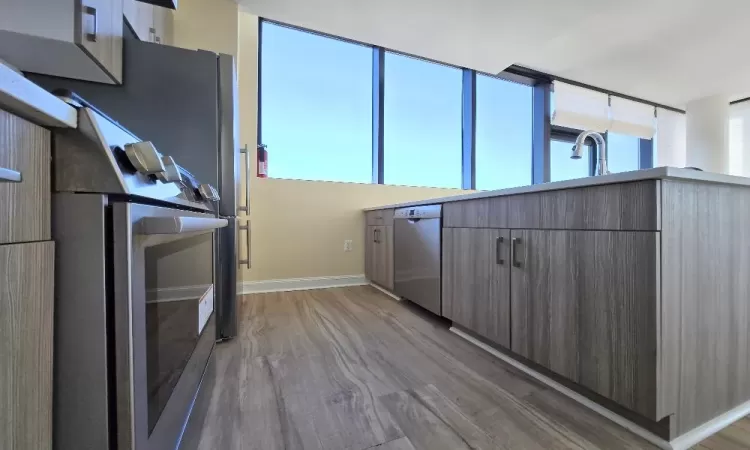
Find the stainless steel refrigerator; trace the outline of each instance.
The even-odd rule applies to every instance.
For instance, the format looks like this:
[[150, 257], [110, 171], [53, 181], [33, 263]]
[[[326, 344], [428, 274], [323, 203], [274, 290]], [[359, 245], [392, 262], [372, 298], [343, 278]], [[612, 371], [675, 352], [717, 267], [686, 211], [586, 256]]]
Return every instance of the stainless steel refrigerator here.
[[[161, 153], [169, 155], [202, 182], [211, 184], [219, 190], [220, 199], [217, 205], [217, 215], [229, 220], [229, 225], [216, 235], [214, 269], [215, 297], [215, 310], [217, 317], [217, 340], [232, 339], [237, 333], [237, 246], [239, 229], [236, 216], [240, 208], [240, 146], [238, 140], [238, 92], [234, 57], [205, 51], [195, 51], [145, 42], [131, 38], [124, 41], [124, 64], [123, 85], [115, 86], [29, 74], [29, 78], [50, 91], [64, 89], [74, 92], [142, 139], [151, 141]], [[244, 205], [249, 206], [249, 194], [245, 193]]]

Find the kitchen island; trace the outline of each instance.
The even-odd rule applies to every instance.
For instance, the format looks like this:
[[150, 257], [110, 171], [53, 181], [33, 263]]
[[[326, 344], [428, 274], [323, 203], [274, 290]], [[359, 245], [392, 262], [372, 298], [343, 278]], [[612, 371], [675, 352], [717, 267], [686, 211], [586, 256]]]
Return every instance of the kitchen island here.
[[[369, 227], [390, 225], [373, 223], [390, 218], [392, 209], [423, 204], [443, 204], [442, 233], [442, 315], [452, 321], [455, 331], [546, 380], [585, 399], [625, 425], [679, 449], [695, 443], [750, 412], [750, 226], [750, 179], [683, 169], [663, 167], [653, 169], [373, 208], [366, 213]], [[368, 260], [367, 267], [390, 265]]]

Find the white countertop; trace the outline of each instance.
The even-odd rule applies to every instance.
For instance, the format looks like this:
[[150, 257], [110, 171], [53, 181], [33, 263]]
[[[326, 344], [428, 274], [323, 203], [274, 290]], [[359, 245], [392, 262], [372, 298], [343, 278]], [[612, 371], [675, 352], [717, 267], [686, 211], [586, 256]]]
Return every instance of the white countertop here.
[[453, 196], [366, 208], [364, 211], [446, 203], [465, 200], [495, 197], [547, 191], [611, 184], [652, 179], [666, 179], [725, 184], [746, 186], [750, 186], [750, 178], [698, 171], [689, 169], [670, 167], [660, 167], [656, 168], [626, 172], [554, 182], [490, 191], [485, 191]]
[[1, 62], [0, 63], [0, 109], [7, 111], [42, 126], [49, 127], [77, 128], [77, 111], [72, 107]]

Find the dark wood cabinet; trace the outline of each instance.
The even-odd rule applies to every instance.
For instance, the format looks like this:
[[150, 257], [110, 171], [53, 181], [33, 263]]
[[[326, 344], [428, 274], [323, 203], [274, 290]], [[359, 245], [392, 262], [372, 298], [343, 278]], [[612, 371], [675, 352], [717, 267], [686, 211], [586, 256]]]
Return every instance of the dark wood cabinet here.
[[51, 135], [50, 131], [13, 114], [0, 110], [0, 169], [4, 169], [17, 173], [20, 178], [20, 182], [4, 182], [5, 177], [0, 173], [0, 244], [49, 240], [51, 236], [51, 205], [50, 170], [51, 148]]
[[510, 309], [509, 230], [470, 228], [444, 228], [443, 235], [442, 315], [462, 326], [504, 347], [510, 347]]
[[0, 402], [3, 418], [0, 422], [0, 449], [27, 449], [52, 450], [53, 331], [54, 301], [53, 287], [54, 275], [54, 242], [48, 241], [19, 244], [0, 245], [0, 365], [3, 369], [0, 379]]
[[511, 235], [511, 283], [512, 351], [565, 377], [648, 418], [656, 419], [656, 374], [659, 232], [641, 232], [547, 230], [512, 230]]
[[567, 231], [525, 230], [512, 230], [511, 235], [511, 314], [513, 318], [512, 329], [512, 351], [572, 380], [578, 380], [577, 344], [577, 303], [579, 269], [567, 246], [576, 244]]
[[367, 279], [389, 290], [393, 289], [393, 226], [366, 226], [365, 249], [365, 275]]

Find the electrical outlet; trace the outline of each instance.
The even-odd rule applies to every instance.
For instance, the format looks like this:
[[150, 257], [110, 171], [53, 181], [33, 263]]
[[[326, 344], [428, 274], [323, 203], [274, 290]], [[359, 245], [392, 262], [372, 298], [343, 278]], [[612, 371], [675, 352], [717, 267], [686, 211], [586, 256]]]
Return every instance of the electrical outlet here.
[[353, 241], [351, 240], [345, 240], [344, 243], [344, 251], [346, 252], [350, 252], [352, 251], [352, 247]]

